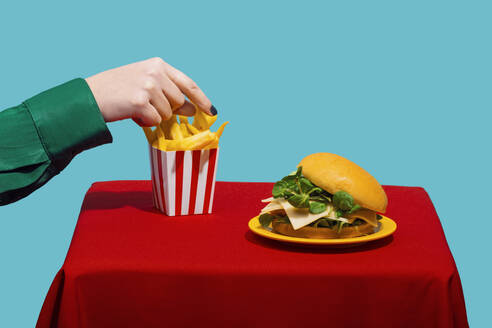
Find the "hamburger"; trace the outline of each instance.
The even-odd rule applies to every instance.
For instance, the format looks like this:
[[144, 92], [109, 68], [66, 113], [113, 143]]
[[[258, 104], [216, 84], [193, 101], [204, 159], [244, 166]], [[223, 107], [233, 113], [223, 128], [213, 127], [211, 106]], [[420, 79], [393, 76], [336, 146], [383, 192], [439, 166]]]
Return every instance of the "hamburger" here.
[[274, 184], [271, 197], [262, 201], [268, 203], [261, 211], [259, 218], [261, 225], [266, 228], [271, 226], [273, 232], [293, 237], [326, 239], [335, 238], [352, 238], [371, 234], [379, 230], [379, 221], [382, 217], [378, 213], [385, 213], [387, 205], [387, 195], [376, 179], [361, 167], [347, 159], [338, 155], [329, 153], [316, 153], [308, 156], [301, 160], [296, 171], [286, 176]]

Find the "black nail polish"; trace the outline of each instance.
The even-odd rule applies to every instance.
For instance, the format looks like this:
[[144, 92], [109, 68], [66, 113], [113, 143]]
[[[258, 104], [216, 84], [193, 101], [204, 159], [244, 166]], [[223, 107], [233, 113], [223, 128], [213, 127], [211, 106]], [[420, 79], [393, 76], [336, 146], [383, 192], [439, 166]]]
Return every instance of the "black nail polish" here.
[[212, 105], [210, 109], [210, 111], [213, 115], [213, 116], [217, 115], [217, 111], [215, 107]]

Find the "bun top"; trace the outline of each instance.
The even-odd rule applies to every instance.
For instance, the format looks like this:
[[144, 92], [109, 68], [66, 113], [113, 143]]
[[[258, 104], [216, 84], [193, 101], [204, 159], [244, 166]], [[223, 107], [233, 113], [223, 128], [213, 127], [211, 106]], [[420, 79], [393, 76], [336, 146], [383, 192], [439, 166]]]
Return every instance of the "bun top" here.
[[303, 167], [302, 174], [312, 182], [321, 188], [332, 194], [338, 191], [344, 191], [350, 194], [354, 199], [355, 203], [361, 206], [374, 211], [384, 213], [387, 206], [387, 197], [385, 192], [381, 186], [374, 177], [358, 165], [347, 159], [338, 155], [329, 153], [317, 153], [306, 156], [298, 165]]

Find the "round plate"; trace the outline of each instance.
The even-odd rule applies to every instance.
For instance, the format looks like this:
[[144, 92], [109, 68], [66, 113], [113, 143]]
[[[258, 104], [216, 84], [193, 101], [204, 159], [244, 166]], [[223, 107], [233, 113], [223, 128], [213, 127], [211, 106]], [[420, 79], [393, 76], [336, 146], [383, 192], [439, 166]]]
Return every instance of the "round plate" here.
[[321, 239], [301, 238], [288, 236], [272, 232], [271, 228], [266, 229], [262, 227], [259, 221], [259, 216], [256, 216], [249, 221], [248, 225], [251, 231], [256, 234], [270, 239], [292, 243], [314, 245], [342, 245], [363, 243], [383, 238], [393, 234], [397, 226], [395, 222], [389, 218], [384, 216], [379, 221], [379, 231], [369, 235], [351, 238], [331, 239]]

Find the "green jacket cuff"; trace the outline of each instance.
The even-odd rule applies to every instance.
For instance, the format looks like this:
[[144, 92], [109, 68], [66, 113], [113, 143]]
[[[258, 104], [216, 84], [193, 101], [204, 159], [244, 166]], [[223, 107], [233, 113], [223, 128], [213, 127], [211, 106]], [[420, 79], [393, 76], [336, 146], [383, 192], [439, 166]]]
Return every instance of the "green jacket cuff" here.
[[32, 117], [44, 148], [58, 172], [65, 168], [74, 156], [83, 151], [103, 144], [112, 142], [112, 137], [102, 116], [98, 106], [89, 87], [84, 79], [78, 78], [43, 92], [29, 99], [24, 102]]

